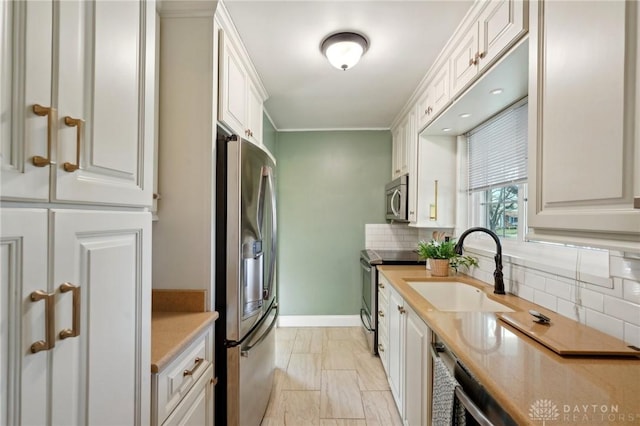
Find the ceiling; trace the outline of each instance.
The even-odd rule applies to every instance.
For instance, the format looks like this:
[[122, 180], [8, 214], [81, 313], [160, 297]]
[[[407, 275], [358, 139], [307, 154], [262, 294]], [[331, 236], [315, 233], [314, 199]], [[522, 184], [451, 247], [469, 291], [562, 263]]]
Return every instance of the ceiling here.
[[[389, 128], [420, 82], [472, 4], [472, 0], [374, 0], [362, 1], [346, 0], [334, 1], [300, 0], [277, 1], [269, 0], [226, 0], [225, 4], [269, 95], [264, 107], [279, 131], [333, 129], [378, 129]], [[343, 71], [333, 68], [320, 51], [320, 43], [326, 35], [343, 30], [360, 32], [370, 40], [369, 49], [358, 64], [350, 70]]]

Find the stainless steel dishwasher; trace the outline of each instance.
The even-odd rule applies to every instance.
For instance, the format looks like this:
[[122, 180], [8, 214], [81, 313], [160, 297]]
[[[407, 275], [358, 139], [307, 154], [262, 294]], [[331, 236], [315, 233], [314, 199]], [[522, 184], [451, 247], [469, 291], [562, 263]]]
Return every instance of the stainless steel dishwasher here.
[[[517, 424], [510, 416], [486, 390], [460, 361], [453, 352], [449, 350], [446, 346], [436, 335], [432, 344], [431, 353], [435, 364], [436, 358], [441, 358], [449, 373], [456, 382], [453, 389], [454, 399], [451, 409], [451, 422], [446, 424], [456, 425], [461, 424], [469, 426], [475, 425], [486, 426], [517, 426]], [[433, 396], [438, 385], [434, 373], [434, 380], [432, 390]], [[433, 426], [445, 426], [445, 423], [433, 421]]]

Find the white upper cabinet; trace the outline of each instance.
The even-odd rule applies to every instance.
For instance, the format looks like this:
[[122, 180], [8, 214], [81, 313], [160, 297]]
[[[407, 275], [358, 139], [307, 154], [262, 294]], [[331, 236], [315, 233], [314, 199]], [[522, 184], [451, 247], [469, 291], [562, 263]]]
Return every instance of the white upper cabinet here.
[[418, 189], [416, 203], [416, 220], [413, 224], [419, 227], [430, 228], [455, 228], [456, 218], [455, 210], [456, 206], [457, 182], [456, 152], [457, 148], [455, 137], [441, 136], [420, 136], [418, 143], [418, 170], [417, 183]]
[[3, 3], [2, 20], [11, 30], [11, 35], [2, 49], [2, 113], [8, 119], [2, 119], [2, 199], [146, 206], [152, 204], [154, 118], [155, 28], [155, 5], [154, 1], [128, 2], [97, 1], [91, 2], [75, 1], [53, 2], [35, 1]]
[[528, 13], [523, 0], [492, 0], [487, 2], [485, 7], [481, 12], [477, 20], [470, 25], [467, 31], [459, 35], [453, 43], [453, 49], [450, 57], [451, 83], [451, 92], [457, 93], [464, 89], [482, 70], [488, 66], [527, 31], [528, 25]]
[[434, 117], [448, 105], [450, 98], [450, 71], [449, 63], [445, 62], [440, 69], [435, 72], [433, 77], [423, 95], [418, 101], [418, 123], [416, 131], [423, 129]]
[[239, 55], [224, 31], [220, 31], [219, 42], [220, 46], [219, 81], [220, 90], [219, 95], [219, 118], [237, 134], [245, 137], [247, 136], [245, 123], [248, 109], [247, 103], [248, 99], [247, 91], [248, 85], [248, 77], [243, 67]]
[[547, 2], [531, 2], [529, 116], [529, 224], [533, 229], [532, 238], [579, 243], [640, 251], [640, 156], [640, 65], [638, 38], [639, 9], [636, 2]]
[[263, 104], [267, 97], [266, 93], [231, 21], [224, 5], [220, 2], [216, 14], [221, 28], [219, 32], [219, 93], [218, 120], [223, 123], [234, 133], [258, 145], [262, 144]]

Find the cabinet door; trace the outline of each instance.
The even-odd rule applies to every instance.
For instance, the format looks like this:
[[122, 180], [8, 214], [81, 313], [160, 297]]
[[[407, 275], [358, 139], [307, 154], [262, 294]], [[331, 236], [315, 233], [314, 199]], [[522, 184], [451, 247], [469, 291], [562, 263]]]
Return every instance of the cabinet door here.
[[524, 3], [522, 0], [496, 0], [488, 2], [487, 6], [480, 15], [479, 22], [480, 30], [478, 59], [480, 67], [482, 68], [488, 65], [517, 39], [526, 32], [527, 24]]
[[[150, 406], [150, 266], [151, 213], [105, 212], [54, 210], [50, 212], [53, 238], [53, 281], [56, 292], [56, 334], [63, 329], [75, 329], [74, 314], [79, 318], [79, 336], [58, 339], [52, 359], [51, 406], [53, 424], [80, 424], [103, 425], [128, 424], [142, 425], [149, 424]], [[74, 292], [61, 293], [61, 283], [70, 283], [79, 287], [80, 305], [73, 305]]]
[[45, 115], [34, 114], [33, 106], [37, 104], [47, 108], [52, 107], [51, 91], [52, 35], [53, 12], [52, 1], [8, 1], [0, 3], [0, 117], [0, 158], [1, 176], [0, 197], [4, 199], [43, 201], [49, 200], [49, 183], [51, 166], [39, 161], [39, 166], [34, 165], [34, 155], [51, 160], [51, 148], [56, 136], [55, 110], [51, 110]]
[[59, 44], [53, 77], [57, 87], [58, 127], [56, 182], [51, 200], [129, 205], [152, 205], [154, 114], [155, 14], [154, 2], [101, 1], [89, 2], [75, 0], [60, 2], [57, 26], [59, 33]]
[[405, 325], [404, 308], [404, 301], [392, 287], [389, 294], [389, 307], [388, 311], [389, 323], [389, 327], [388, 332], [389, 336], [389, 365], [388, 378], [392, 394], [399, 410], [402, 416], [403, 410], [403, 387], [404, 365], [404, 329]]
[[401, 174], [401, 167], [402, 145], [404, 142], [404, 127], [402, 123], [392, 132], [392, 179], [398, 178]]
[[248, 113], [246, 129], [248, 132], [247, 139], [259, 145], [262, 144], [263, 111], [263, 105], [262, 98], [253, 84], [249, 84], [248, 93]]
[[432, 104], [431, 118], [435, 117], [449, 102], [450, 98], [450, 82], [449, 63], [445, 63], [439, 71], [438, 71], [430, 84], [428, 89], [431, 93], [430, 97]]
[[478, 52], [478, 24], [474, 23], [468, 31], [454, 44], [454, 48], [449, 59], [450, 63], [451, 81], [451, 93], [456, 94], [466, 87], [468, 83], [474, 79], [478, 72], [479, 67], [476, 55]]
[[408, 179], [408, 218], [410, 222], [415, 223], [417, 219], [417, 143], [418, 138], [417, 127], [416, 112], [414, 108], [409, 114], [408, 119], [406, 141], [406, 155]]
[[640, 209], [633, 209], [634, 197], [640, 193], [638, 124], [640, 116], [640, 94], [630, 90], [637, 87], [640, 65], [638, 61], [638, 10], [636, 2], [548, 2], [533, 3], [531, 16], [533, 29], [530, 40], [530, 77], [529, 98], [529, 223], [539, 235], [561, 234], [563, 240], [587, 238], [588, 242], [601, 240], [626, 241], [619, 248], [629, 245], [637, 249], [640, 236]]
[[223, 122], [236, 134], [245, 137], [247, 109], [247, 86], [248, 88], [247, 76], [242, 65], [239, 55], [222, 29], [219, 36], [220, 49], [219, 76], [219, 119]]
[[405, 407], [404, 423], [408, 426], [428, 425], [430, 404], [429, 383], [430, 367], [428, 354], [431, 340], [430, 329], [408, 305], [406, 309], [405, 366], [405, 378], [404, 385]]
[[456, 138], [443, 136], [422, 136], [418, 142], [418, 181], [417, 210], [418, 226], [432, 228], [455, 228], [455, 205], [457, 193], [456, 182]]
[[53, 349], [32, 353], [30, 348], [34, 342], [46, 339], [46, 309], [44, 300], [31, 302], [31, 293], [39, 290], [49, 292], [47, 284], [47, 267], [48, 263], [47, 246], [47, 211], [38, 209], [19, 209], [3, 208], [0, 217], [0, 362], [0, 424], [7, 425], [23, 424], [28, 425], [47, 424], [48, 388], [50, 373], [49, 357]]

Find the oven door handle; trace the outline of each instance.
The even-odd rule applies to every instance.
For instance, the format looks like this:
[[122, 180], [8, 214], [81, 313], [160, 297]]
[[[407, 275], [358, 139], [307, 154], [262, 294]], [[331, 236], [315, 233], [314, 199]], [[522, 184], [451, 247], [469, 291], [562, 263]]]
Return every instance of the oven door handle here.
[[462, 405], [468, 414], [472, 416], [475, 421], [481, 426], [495, 426], [474, 403], [467, 395], [464, 391], [460, 386], [456, 386], [454, 391], [455, 397]]
[[367, 263], [364, 259], [360, 259], [360, 263], [362, 268], [367, 272], [370, 273], [371, 271], [371, 267], [368, 262]]
[[361, 321], [365, 329], [370, 332], [374, 332], [374, 330], [371, 325], [370, 321], [370, 317], [365, 309], [361, 308], [360, 313], [360, 315]]

